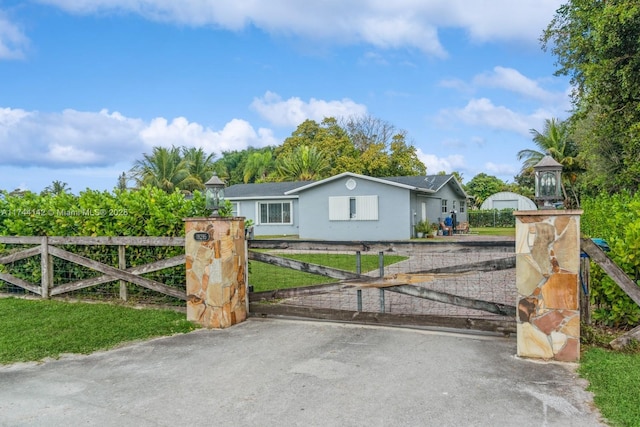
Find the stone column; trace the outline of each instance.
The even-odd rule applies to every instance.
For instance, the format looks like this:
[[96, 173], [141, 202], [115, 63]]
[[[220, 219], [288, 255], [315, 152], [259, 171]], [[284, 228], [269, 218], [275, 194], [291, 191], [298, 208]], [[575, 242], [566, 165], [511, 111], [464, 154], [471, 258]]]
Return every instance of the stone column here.
[[244, 218], [230, 218], [209, 217], [205, 218], [185, 218], [186, 287], [187, 299], [187, 319], [194, 321], [207, 328], [225, 328], [245, 320], [247, 316], [246, 294], [246, 265], [247, 259], [245, 245]]
[[579, 276], [580, 262], [580, 216], [583, 211], [571, 210], [514, 211], [516, 219], [516, 282], [518, 294], [517, 307], [517, 354], [522, 357], [573, 362], [579, 360], [580, 350]]

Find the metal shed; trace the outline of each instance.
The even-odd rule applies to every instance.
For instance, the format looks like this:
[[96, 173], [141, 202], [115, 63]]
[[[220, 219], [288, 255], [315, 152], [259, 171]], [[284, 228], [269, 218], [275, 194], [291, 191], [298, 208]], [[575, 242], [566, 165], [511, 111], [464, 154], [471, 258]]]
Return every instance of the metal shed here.
[[506, 209], [513, 209], [521, 211], [528, 210], [537, 210], [536, 204], [530, 199], [517, 193], [509, 192], [498, 192], [488, 197], [481, 206], [481, 210], [491, 210], [495, 209], [499, 210]]

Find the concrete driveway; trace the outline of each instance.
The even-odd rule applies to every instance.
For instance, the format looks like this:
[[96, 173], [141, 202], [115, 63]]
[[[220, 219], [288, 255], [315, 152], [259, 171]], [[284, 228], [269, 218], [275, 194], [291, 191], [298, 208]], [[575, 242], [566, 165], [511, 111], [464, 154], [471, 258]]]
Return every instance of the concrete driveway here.
[[74, 355], [42, 363], [18, 364], [0, 367], [0, 426], [404, 426], [601, 426], [582, 382], [577, 379], [572, 365], [539, 363], [515, 358], [515, 339], [500, 337], [307, 321], [252, 318], [227, 330], [206, 330], [133, 344], [117, 349], [85, 356]]

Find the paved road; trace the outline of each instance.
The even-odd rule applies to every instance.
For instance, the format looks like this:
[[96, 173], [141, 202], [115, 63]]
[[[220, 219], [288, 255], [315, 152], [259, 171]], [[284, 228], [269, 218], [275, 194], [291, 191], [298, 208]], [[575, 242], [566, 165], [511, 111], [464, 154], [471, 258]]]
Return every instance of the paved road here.
[[515, 358], [515, 338], [456, 334], [430, 331], [291, 320], [253, 318], [227, 330], [206, 330], [133, 344], [115, 350], [84, 356], [70, 356], [38, 364], [19, 364], [0, 367], [0, 426], [364, 426], [600, 426], [597, 413], [592, 412], [590, 398], [569, 365], [540, 363]]

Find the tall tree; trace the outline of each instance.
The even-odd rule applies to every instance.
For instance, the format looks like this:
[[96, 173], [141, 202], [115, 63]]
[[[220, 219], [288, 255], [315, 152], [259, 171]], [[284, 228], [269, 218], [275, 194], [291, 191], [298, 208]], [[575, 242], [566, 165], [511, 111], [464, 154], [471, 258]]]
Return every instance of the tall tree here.
[[315, 147], [303, 146], [298, 146], [293, 152], [278, 159], [277, 170], [280, 177], [283, 181], [306, 181], [323, 179], [329, 176], [330, 166], [324, 154], [318, 151]]
[[389, 155], [390, 161], [390, 165], [389, 176], [405, 176], [426, 175], [426, 166], [419, 159], [415, 147], [406, 143], [406, 132], [402, 131], [393, 136], [390, 146], [390, 151]]
[[266, 151], [256, 151], [248, 155], [244, 168], [244, 174], [243, 179], [244, 183], [257, 182], [264, 182], [269, 174], [274, 168], [273, 156], [271, 150]]
[[587, 120], [592, 131], [582, 135], [579, 143], [586, 159], [604, 163], [600, 178], [596, 182], [605, 190], [613, 191], [624, 188], [636, 192], [640, 183], [640, 5], [637, 0], [569, 0], [558, 9], [554, 18], [545, 30], [541, 39], [544, 49], [550, 49], [557, 59], [557, 74], [570, 76], [574, 87], [573, 96], [575, 112], [572, 118], [575, 124], [583, 124]]
[[68, 193], [72, 190], [71, 189], [66, 182], [63, 182], [58, 180], [54, 180], [51, 184], [44, 189], [41, 193], [43, 195], [47, 194], [55, 196]]
[[286, 156], [290, 154], [298, 147], [303, 146], [314, 147], [319, 152], [324, 153], [326, 159], [331, 166], [330, 174], [333, 175], [348, 171], [356, 173], [363, 173], [364, 171], [359, 160], [360, 154], [355, 148], [345, 130], [341, 128], [336, 119], [331, 117], [325, 119], [320, 123], [308, 119], [299, 125], [290, 137], [286, 138], [281, 146], [274, 151], [275, 156], [277, 161], [281, 156]]
[[132, 178], [136, 180], [138, 186], [150, 185], [161, 189], [168, 193], [174, 192], [179, 189], [186, 190], [197, 188], [200, 183], [198, 179], [190, 175], [189, 164], [181, 155], [181, 149], [178, 147], [167, 148], [161, 147], [154, 147], [151, 154], [144, 154], [142, 160], [137, 160], [130, 171]]
[[334, 117], [325, 118], [320, 125], [312, 120], [307, 120], [301, 124], [276, 152], [276, 159], [283, 155], [289, 154], [296, 148], [302, 146], [315, 147], [318, 152], [322, 152], [331, 166], [330, 174], [335, 175], [344, 172], [358, 173], [376, 177], [393, 176], [420, 175], [426, 173], [426, 166], [418, 159], [415, 147], [406, 143], [406, 131], [398, 130], [388, 123], [370, 116], [363, 117], [353, 117], [340, 123]]
[[544, 128], [542, 132], [534, 129], [530, 130], [534, 144], [538, 147], [539, 150], [526, 149], [518, 152], [517, 156], [518, 160], [524, 160], [521, 174], [532, 174], [533, 167], [547, 154], [563, 166], [563, 178], [562, 187], [566, 198], [566, 187], [568, 186], [572, 194], [573, 200], [575, 207], [579, 207], [579, 201], [575, 189], [575, 184], [578, 176], [583, 170], [578, 158], [578, 149], [576, 144], [571, 137], [570, 127], [568, 122], [553, 118], [545, 120]]
[[125, 190], [127, 190], [127, 184], [128, 180], [127, 176], [125, 172], [121, 172], [123, 173], [118, 177], [118, 182], [116, 188], [116, 189], [124, 191]]
[[464, 187], [467, 193], [474, 198], [474, 206], [477, 208], [490, 196], [505, 189], [506, 185], [503, 181], [496, 177], [488, 175], [484, 173], [480, 173], [472, 178]]
[[206, 154], [202, 148], [188, 147], [182, 147], [182, 156], [187, 166], [190, 178], [188, 185], [181, 189], [190, 191], [197, 190], [204, 190], [204, 183], [210, 179], [214, 171], [214, 162], [215, 154]]

